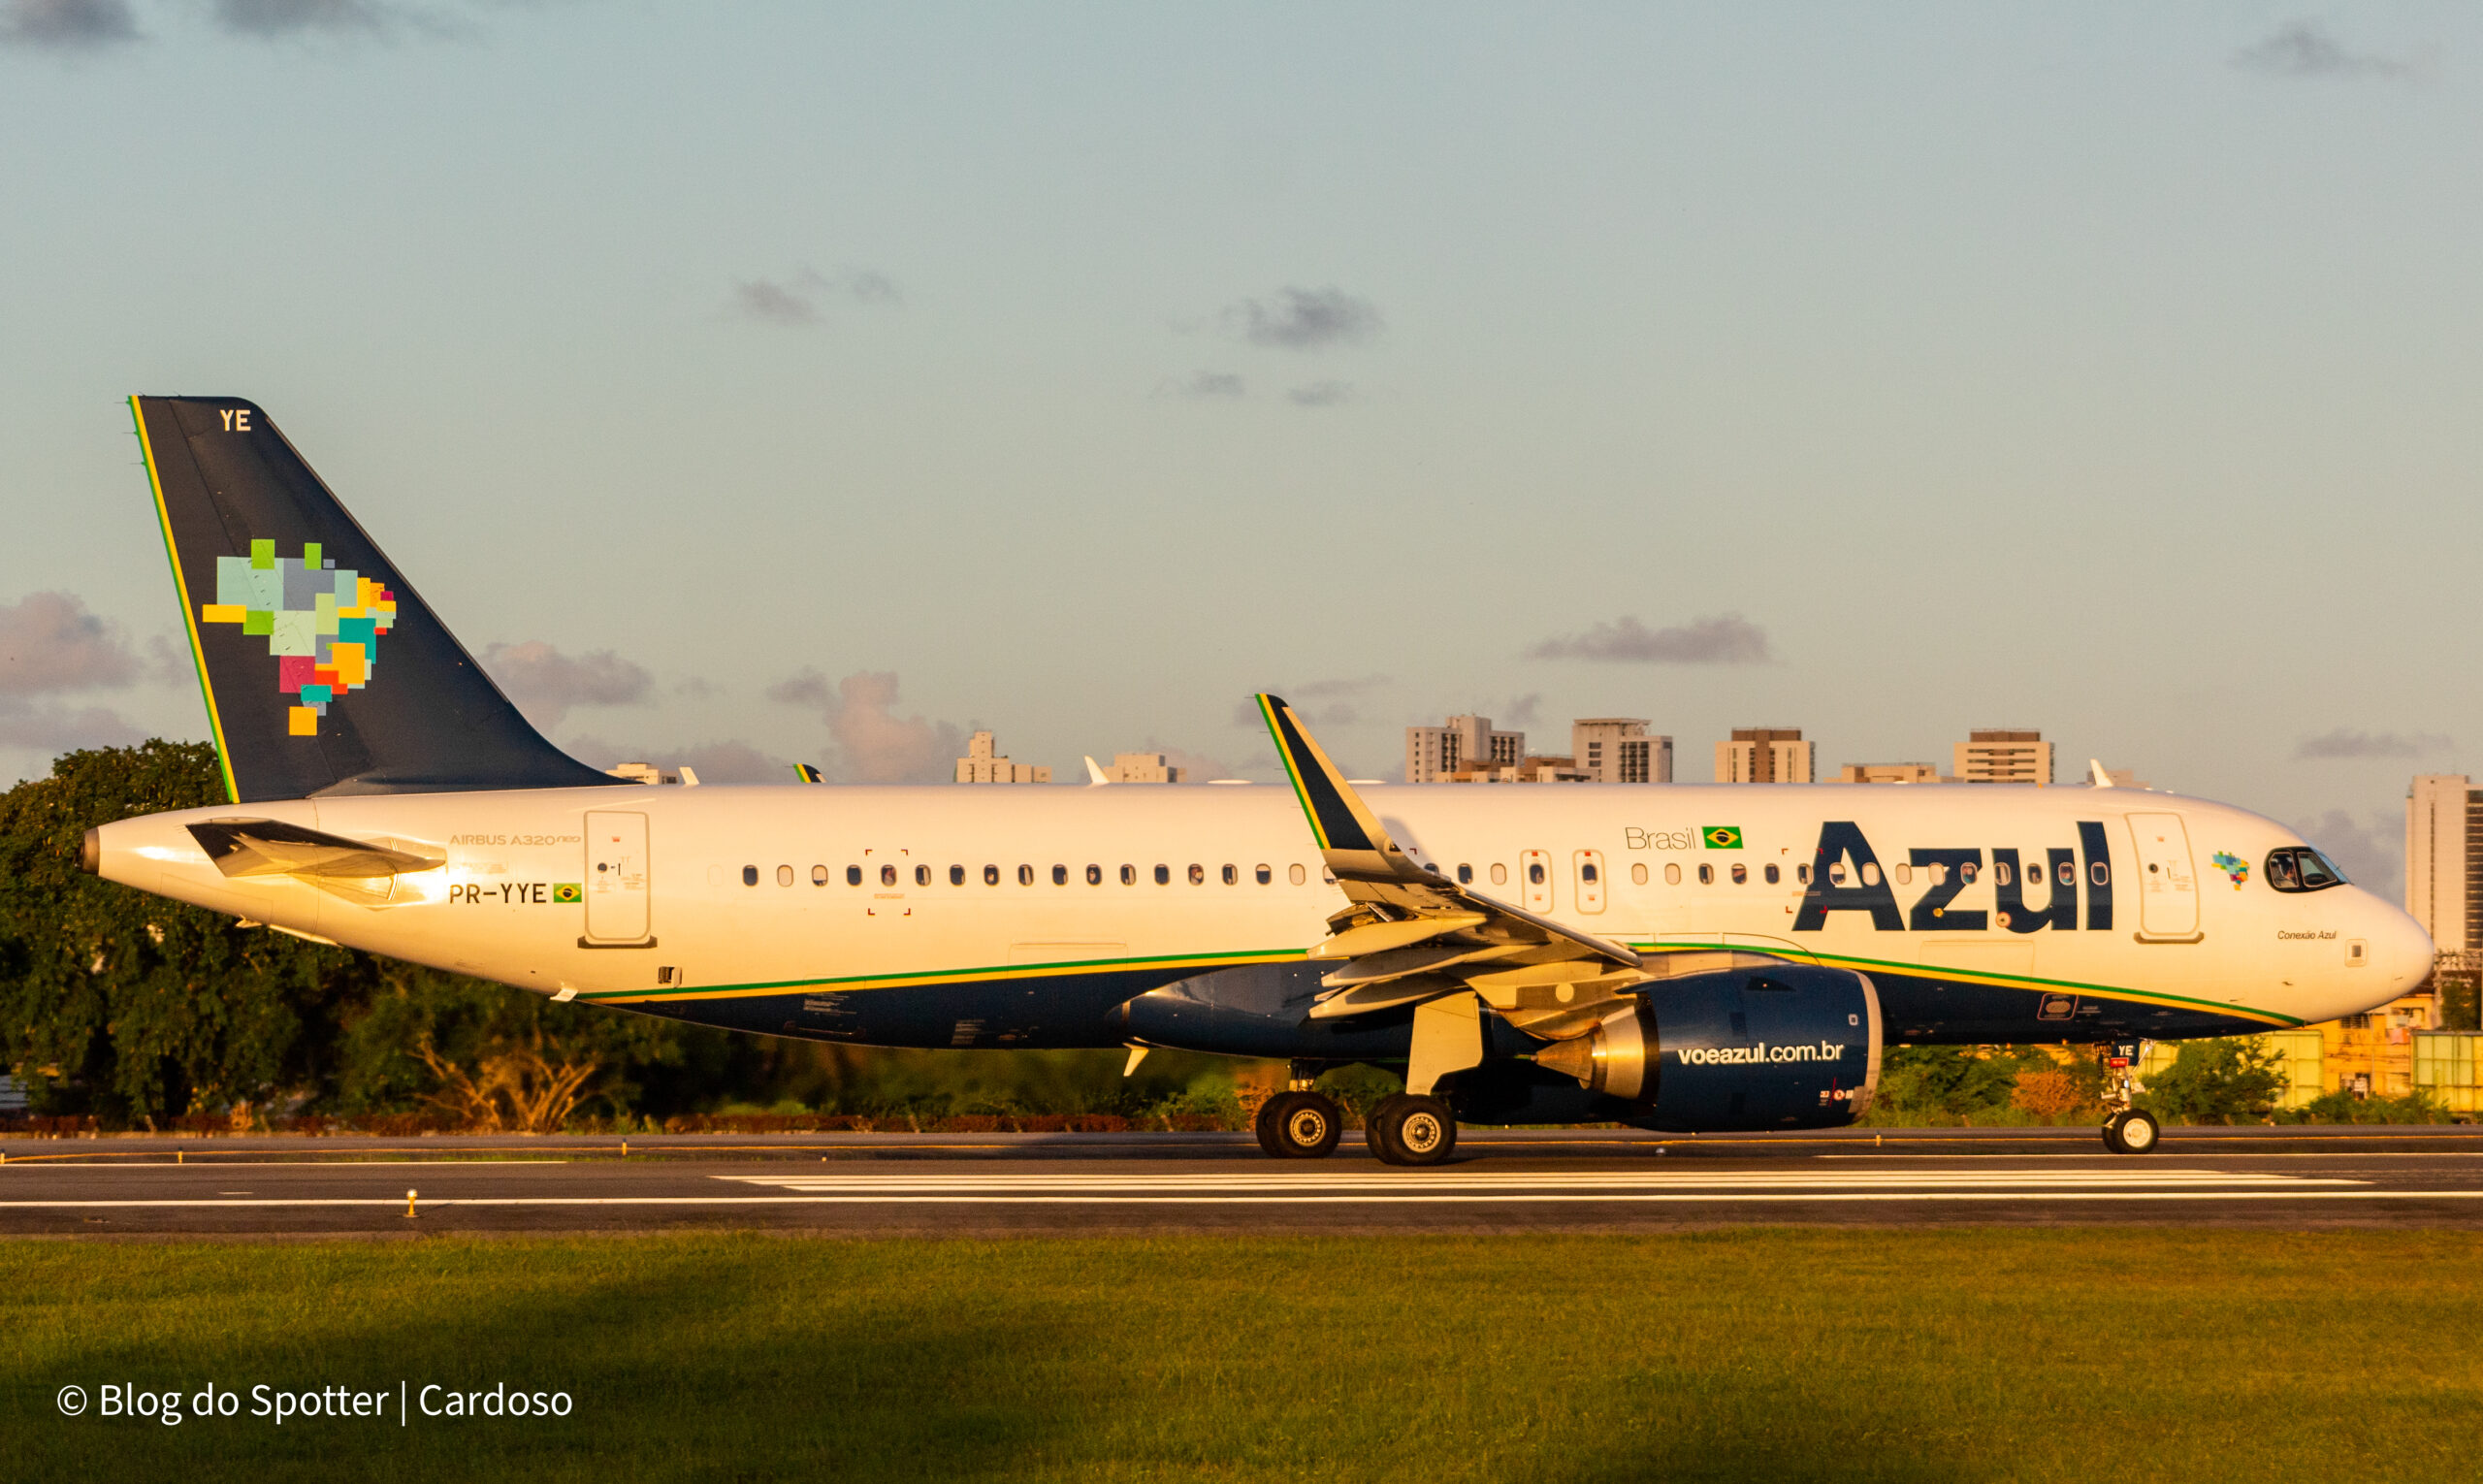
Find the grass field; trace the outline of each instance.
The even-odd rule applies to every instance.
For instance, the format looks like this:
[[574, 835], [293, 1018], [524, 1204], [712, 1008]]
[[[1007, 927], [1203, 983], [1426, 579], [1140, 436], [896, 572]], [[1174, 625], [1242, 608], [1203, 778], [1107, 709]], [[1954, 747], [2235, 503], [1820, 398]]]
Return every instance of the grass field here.
[[[1, 1473], [12, 1479], [792, 1479], [1634, 1480], [1651, 1478], [2121, 1480], [2471, 1479], [2483, 1455], [2483, 1237], [2448, 1233], [2085, 1230], [1762, 1231], [1651, 1237], [845, 1242], [732, 1237], [257, 1244], [0, 1244]], [[246, 1416], [252, 1385], [396, 1390], [400, 1381], [569, 1392], [566, 1420], [267, 1421]], [[193, 1393], [210, 1381], [242, 1394], [243, 1416], [179, 1424], [98, 1418], [93, 1399], [105, 1381]], [[87, 1388], [87, 1414], [63, 1418], [54, 1395], [70, 1382]]]

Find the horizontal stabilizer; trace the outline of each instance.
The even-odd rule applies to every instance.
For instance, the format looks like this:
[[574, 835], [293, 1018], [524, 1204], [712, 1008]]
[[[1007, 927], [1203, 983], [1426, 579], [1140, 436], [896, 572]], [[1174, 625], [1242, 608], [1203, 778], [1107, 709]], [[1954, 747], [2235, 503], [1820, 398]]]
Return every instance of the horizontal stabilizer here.
[[359, 841], [272, 820], [236, 818], [191, 824], [187, 828], [224, 877], [292, 876], [368, 880], [439, 868], [446, 860], [367, 842]]

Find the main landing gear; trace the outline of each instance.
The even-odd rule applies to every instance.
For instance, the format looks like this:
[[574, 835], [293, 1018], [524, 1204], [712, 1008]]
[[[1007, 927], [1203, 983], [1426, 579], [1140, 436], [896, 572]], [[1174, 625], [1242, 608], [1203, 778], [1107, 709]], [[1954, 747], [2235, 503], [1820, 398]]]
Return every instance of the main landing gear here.
[[1425, 1166], [1442, 1163], [1452, 1155], [1456, 1142], [1456, 1121], [1453, 1110], [1444, 1098], [1399, 1093], [1382, 1100], [1367, 1118], [1367, 1141], [1373, 1155], [1383, 1163], [1402, 1166]]
[[1337, 1145], [1342, 1129], [1342, 1112], [1333, 1100], [1312, 1090], [1291, 1090], [1270, 1097], [1259, 1111], [1253, 1126], [1260, 1145], [1270, 1156], [1281, 1159], [1314, 1159], [1328, 1156]]
[[2160, 1139], [2160, 1127], [2153, 1114], [2132, 1108], [2132, 1097], [2137, 1088], [2134, 1069], [2143, 1049], [2143, 1043], [2118, 1043], [2098, 1048], [2105, 1071], [2104, 1100], [2109, 1113], [2101, 1132], [2106, 1148], [2116, 1154], [2145, 1154], [2155, 1151]]

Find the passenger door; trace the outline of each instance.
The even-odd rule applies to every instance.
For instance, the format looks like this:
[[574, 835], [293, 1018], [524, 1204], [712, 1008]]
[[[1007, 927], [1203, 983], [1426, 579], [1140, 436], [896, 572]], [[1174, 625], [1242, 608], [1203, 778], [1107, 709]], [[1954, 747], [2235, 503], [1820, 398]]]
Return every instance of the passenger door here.
[[649, 938], [651, 921], [648, 816], [635, 812], [595, 811], [585, 814], [585, 939], [597, 944], [642, 943]]
[[2141, 905], [2140, 939], [2147, 941], [2195, 942], [2200, 935], [2197, 881], [2182, 817], [2174, 813], [2133, 813], [2125, 817], [2135, 844]]

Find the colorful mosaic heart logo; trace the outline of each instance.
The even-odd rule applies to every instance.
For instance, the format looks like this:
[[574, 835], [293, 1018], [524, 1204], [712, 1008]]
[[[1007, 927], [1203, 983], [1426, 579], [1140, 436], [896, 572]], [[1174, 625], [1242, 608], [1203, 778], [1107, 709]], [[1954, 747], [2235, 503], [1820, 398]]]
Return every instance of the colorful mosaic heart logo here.
[[394, 595], [384, 585], [323, 558], [320, 543], [305, 543], [301, 557], [276, 557], [273, 540], [253, 540], [249, 557], [218, 557], [215, 600], [201, 606], [202, 622], [240, 625], [245, 634], [267, 636], [270, 654], [278, 660], [279, 693], [298, 698], [288, 713], [288, 735], [316, 736], [318, 721], [338, 695], [365, 686], [375, 669], [377, 639], [391, 629], [397, 612]]
[[2228, 875], [2237, 890], [2241, 889], [2248, 878], [2250, 866], [2247, 861], [2229, 853], [2219, 852], [2211, 855], [2211, 863]]

